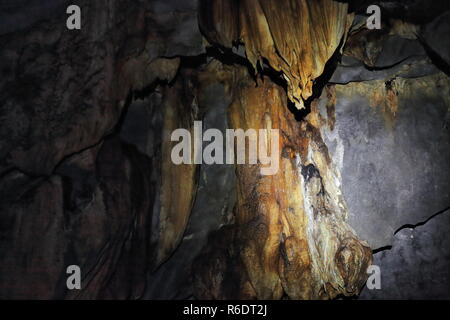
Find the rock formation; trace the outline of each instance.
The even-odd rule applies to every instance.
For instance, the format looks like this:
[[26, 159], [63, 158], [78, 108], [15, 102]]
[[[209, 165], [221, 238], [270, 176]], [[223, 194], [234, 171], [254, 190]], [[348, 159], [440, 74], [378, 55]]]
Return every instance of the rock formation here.
[[313, 81], [321, 75], [328, 60], [344, 41], [345, 36], [352, 21], [352, 15], [347, 15], [347, 4], [329, 0], [311, 1], [306, 0], [278, 1], [245, 0], [240, 1], [216, 0], [212, 1], [200, 1], [200, 24], [202, 30], [209, 42], [228, 48], [241, 43], [245, 46], [246, 57], [255, 69], [262, 68], [266, 63], [273, 69], [282, 73], [288, 85], [288, 98], [295, 103], [298, 109], [303, 108], [303, 101], [311, 97]]
[[[19, 1], [0, 4], [0, 299], [332, 299], [348, 296], [366, 298], [450, 298], [447, 282], [450, 260], [443, 246], [448, 242], [447, 216], [450, 205], [450, 69], [448, 36], [450, 8], [447, 1], [374, 1], [382, 8], [382, 29], [373, 31], [366, 26], [366, 9], [373, 1], [301, 0], [232, 0], [72, 1], [82, 9], [81, 30], [66, 29], [68, 0]], [[260, 174], [266, 164], [173, 164], [171, 132], [182, 127], [192, 133], [195, 121], [225, 134], [227, 129], [279, 129], [278, 173], [271, 175]], [[372, 291], [364, 287], [371, 263], [381, 268], [384, 289]], [[80, 291], [67, 288], [67, 266], [80, 266], [82, 278]], [[274, 138], [268, 133], [258, 144], [258, 149], [269, 150]], [[433, 285], [439, 279], [445, 285]]]
[[[284, 89], [265, 78], [255, 87], [254, 80], [247, 75], [232, 87], [238, 88], [230, 108], [231, 126], [245, 130], [278, 128], [280, 132], [279, 174], [271, 176], [261, 176], [259, 168], [262, 164], [236, 166], [237, 187], [237, 199], [234, 211], [236, 224], [218, 231], [223, 235], [217, 237], [221, 243], [224, 235], [231, 232], [233, 236], [229, 244], [224, 246], [210, 242], [210, 247], [196, 263], [198, 296], [205, 298], [237, 298], [280, 299], [285, 295], [293, 299], [318, 299], [333, 298], [340, 294], [354, 296], [365, 282], [367, 268], [371, 261], [371, 251], [368, 244], [359, 241], [352, 229], [345, 223], [347, 211], [340, 189], [340, 175], [334, 168], [316, 122], [317, 114], [310, 114], [306, 120], [298, 121], [287, 105], [287, 98]], [[224, 274], [238, 272], [236, 278], [245, 273], [248, 278], [238, 288], [228, 289], [227, 285], [234, 285]], [[208, 253], [221, 249], [222, 254], [214, 253], [215, 258], [211, 260]], [[268, 143], [272, 140], [268, 136], [264, 143]], [[217, 283], [217, 278], [223, 279]]]

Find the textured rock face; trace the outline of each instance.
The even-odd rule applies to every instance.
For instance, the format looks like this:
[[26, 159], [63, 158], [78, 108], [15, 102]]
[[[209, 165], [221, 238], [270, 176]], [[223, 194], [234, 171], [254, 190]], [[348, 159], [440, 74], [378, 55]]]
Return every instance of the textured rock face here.
[[[131, 148], [121, 145], [120, 141], [115, 139], [104, 142], [100, 149], [86, 151], [62, 165], [60, 171], [49, 178], [30, 178], [15, 171], [4, 177], [2, 182], [8, 189], [2, 190], [2, 240], [1, 249], [4, 260], [0, 267], [1, 272], [1, 284], [0, 296], [4, 299], [10, 298], [21, 299], [88, 298], [138, 298], [142, 293], [145, 276], [151, 262], [150, 251], [150, 214], [152, 199], [144, 195], [154, 193], [150, 184], [151, 174], [147, 159]], [[67, 266], [74, 264], [79, 265], [84, 271], [82, 291], [68, 292], [63, 277]], [[11, 185], [16, 186], [13, 193], [9, 189]], [[99, 164], [95, 165], [95, 157]]]
[[450, 64], [450, 40], [444, 36], [442, 39], [442, 35], [448, 33], [450, 30], [450, 13], [445, 11], [441, 15], [425, 26], [422, 31], [422, 37], [425, 41], [428, 46], [428, 49], [432, 51], [448, 65]]
[[[235, 179], [234, 166], [216, 164], [210, 165], [202, 164], [199, 169], [198, 186], [195, 202], [190, 217], [181, 245], [174, 253], [172, 257], [153, 274], [149, 277], [145, 299], [160, 299], [187, 298], [193, 295], [192, 284], [192, 263], [208, 240], [209, 233], [213, 230], [217, 230], [221, 225], [228, 224], [230, 219], [235, 200]], [[213, 61], [201, 71], [194, 73], [193, 77], [199, 82], [196, 90], [198, 106], [203, 124], [203, 130], [205, 131], [211, 128], [219, 129], [225, 136], [225, 131], [228, 126], [227, 108], [232, 100], [223, 80], [221, 74], [224, 67], [218, 61]]]
[[[1, 55], [2, 73], [0, 88], [2, 105], [1, 126], [1, 173], [13, 168], [35, 175], [49, 175], [60, 161], [65, 157], [97, 143], [108, 132], [112, 129], [120, 114], [121, 107], [116, 102], [127, 97], [117, 97], [114, 91], [116, 83], [114, 77], [116, 59], [115, 54], [114, 41], [107, 39], [107, 32], [116, 26], [108, 21], [105, 13], [123, 9], [108, 2], [102, 1], [88, 4], [90, 17], [85, 18], [90, 21], [82, 33], [71, 33], [66, 29], [57, 25], [65, 26], [65, 15], [54, 13], [54, 20], [47, 20], [19, 34], [9, 33], [1, 37], [2, 49]], [[127, 33], [124, 29], [115, 42], [123, 42]]]
[[[450, 92], [449, 78], [440, 72], [436, 75], [413, 79], [394, 78], [390, 81], [371, 81], [335, 86], [332, 119], [334, 123], [333, 130], [323, 127], [325, 139], [333, 158], [341, 167], [343, 179], [343, 193], [349, 205], [350, 214], [349, 221], [362, 239], [367, 240], [374, 249], [390, 245], [395, 230], [406, 224], [421, 221], [448, 206], [450, 202], [449, 194], [450, 172], [449, 162], [450, 156], [450, 136], [445, 124], [445, 119], [449, 105], [448, 96], [442, 96], [438, 92]], [[322, 101], [322, 114], [327, 116], [326, 102]]]
[[[351, 295], [358, 293], [366, 278], [366, 270], [371, 261], [371, 251], [367, 244], [359, 241], [350, 227], [345, 223], [346, 207], [339, 190], [339, 174], [334, 168], [318, 129], [314, 127], [315, 121], [313, 116], [310, 121], [297, 121], [287, 106], [287, 98], [283, 89], [264, 78], [255, 89], [252, 78], [245, 76], [239, 81], [230, 110], [230, 119], [232, 128], [253, 129], [280, 129], [280, 145], [279, 174], [264, 177], [260, 173], [261, 164], [236, 166], [237, 187], [237, 199], [234, 211], [235, 225], [221, 229], [217, 237], [219, 243], [212, 241], [197, 263], [197, 296], [204, 298], [242, 298], [279, 299], [286, 295], [292, 299], [318, 299], [333, 298], [340, 294]], [[225, 277], [228, 272], [241, 282], [237, 286]], [[226, 245], [222, 239], [230, 235], [230, 242]], [[273, 140], [269, 137], [265, 137], [266, 143]], [[214, 258], [209, 257], [215, 251]]]
[[[2, 76], [0, 82], [1, 119], [0, 172], [15, 168], [35, 175], [50, 174], [58, 163], [65, 157], [97, 143], [107, 134], [111, 132], [118, 121], [126, 99], [130, 90], [143, 88], [156, 79], [170, 79], [176, 74], [177, 66], [164, 60], [154, 61], [158, 56], [168, 57], [183, 54], [199, 54], [202, 50], [200, 33], [196, 27], [195, 12], [188, 11], [195, 7], [195, 2], [186, 1], [185, 7], [187, 11], [183, 18], [164, 15], [163, 0], [141, 6], [129, 6], [128, 1], [79, 1], [78, 5], [83, 7], [83, 29], [74, 33], [65, 28], [67, 16], [57, 1], [47, 1], [47, 5], [54, 10], [44, 15], [53, 17], [36, 24], [32, 27], [17, 25], [18, 31], [5, 34], [1, 38], [1, 64]], [[22, 9], [28, 6], [16, 4], [15, 13], [29, 17]], [[192, 34], [180, 33], [173, 25], [188, 29]], [[156, 51], [155, 41], [161, 43]], [[150, 46], [153, 50], [145, 50], [146, 46]], [[150, 64], [145, 69], [140, 66]], [[158, 41], [164, 37], [167, 41]]]
[[374, 264], [381, 266], [382, 270], [381, 277], [381, 290], [364, 290], [359, 298], [364, 299], [450, 299], [450, 281], [448, 269], [449, 246], [448, 227], [450, 220], [449, 210], [427, 221], [422, 222], [415, 226], [410, 225], [397, 232], [393, 241], [391, 250], [383, 251], [374, 255]]
[[[449, 109], [448, 64], [444, 62], [448, 48], [443, 35], [447, 27], [443, 18], [448, 14], [435, 12], [435, 19], [426, 18], [422, 26], [412, 26], [416, 31], [412, 34], [405, 34], [394, 28], [385, 30], [382, 34], [370, 36], [366, 34], [358, 44], [353, 38], [359, 33], [351, 30], [343, 58], [329, 82], [338, 84], [332, 87], [332, 94], [323, 94], [320, 100], [321, 113], [332, 125], [322, 127], [325, 141], [333, 159], [342, 171], [342, 189], [349, 208], [349, 223], [361, 238], [367, 241], [373, 249], [382, 248], [374, 256], [374, 264], [381, 268], [381, 290], [364, 289], [362, 299], [427, 299], [448, 297], [447, 282], [450, 262], [440, 243], [446, 241], [448, 228], [436, 221], [445, 221], [449, 204], [449, 142], [448, 119]], [[395, 232], [404, 226], [411, 226], [420, 225], [414, 230], [405, 229]], [[441, 216], [432, 217], [435, 213], [444, 211]], [[421, 221], [429, 221], [423, 227]]]
[[[83, 9], [83, 29], [71, 33], [65, 27], [65, 9], [59, 1], [48, 1], [41, 7], [34, 3], [16, 3], [7, 8], [17, 24], [2, 20], [0, 101], [2, 105], [0, 146], [2, 179], [1, 216], [2, 233], [1, 254], [5, 259], [1, 267], [0, 294], [1, 298], [138, 298], [143, 295], [147, 274], [168, 257], [180, 242], [190, 214], [196, 190], [196, 166], [174, 166], [170, 160], [170, 135], [164, 134], [180, 127], [190, 128], [195, 117], [185, 82], [164, 91], [161, 98], [148, 105], [150, 122], [154, 123], [152, 136], [145, 141], [153, 140], [153, 144], [138, 150], [122, 143], [118, 138], [117, 129], [122, 128], [120, 119], [133, 97], [155, 82], [172, 81], [180, 65], [179, 53], [196, 55], [203, 51], [196, 18], [196, 1], [184, 1], [178, 15], [173, 15], [170, 9], [174, 3], [160, 1], [130, 6], [127, 1], [78, 1]], [[66, 267], [72, 264], [79, 265], [83, 271], [83, 290], [75, 293], [67, 291], [64, 280]], [[28, 5], [40, 7], [31, 23], [26, 20], [30, 14]], [[129, 142], [125, 131], [122, 140]], [[29, 212], [34, 219], [24, 218]]]
[[[173, 299], [194, 298], [219, 299], [328, 299], [359, 294], [367, 278], [368, 265], [377, 264], [381, 271], [381, 290], [362, 289], [360, 299], [449, 298], [448, 209], [450, 202], [450, 101], [448, 25], [449, 1], [378, 2], [382, 9], [382, 30], [367, 30], [364, 15], [371, 1], [295, 0], [238, 0], [73, 1], [82, 8], [82, 29], [76, 32], [65, 29], [67, 0], [25, 1], [3, 1], [0, 10], [0, 299]], [[211, 165], [173, 164], [171, 132], [181, 127], [192, 133], [195, 120], [203, 121], [203, 129], [280, 129], [277, 174], [262, 176], [263, 164]], [[77, 264], [82, 270], [82, 290], [68, 290], [66, 267]], [[268, 133], [261, 144], [269, 150], [273, 141]]]

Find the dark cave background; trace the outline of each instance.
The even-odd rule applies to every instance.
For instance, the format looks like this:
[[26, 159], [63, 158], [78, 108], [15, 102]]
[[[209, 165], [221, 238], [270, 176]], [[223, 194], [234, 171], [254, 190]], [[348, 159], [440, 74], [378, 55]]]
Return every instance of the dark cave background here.
[[[228, 129], [227, 110], [231, 100], [222, 82], [213, 81], [200, 86], [196, 70], [203, 71], [211, 60], [220, 59], [229, 64], [246, 64], [242, 50], [224, 51], [208, 48], [198, 27], [198, 0], [75, 1], [57, 0], [38, 1], [0, 0], [0, 299], [195, 299], [192, 282], [192, 264], [215, 230], [232, 222], [235, 199], [235, 170], [233, 165], [200, 165], [191, 172], [198, 185], [186, 229], [172, 252], [162, 259], [155, 253], [161, 245], [160, 196], [163, 191], [161, 160], [166, 126], [162, 109], [167, 108], [166, 95], [176, 100], [174, 111], [180, 124], [200, 118], [206, 128]], [[362, 20], [367, 5], [378, 4], [383, 8], [383, 17], [399, 19], [417, 26], [417, 38], [391, 33], [388, 25], [353, 41], [366, 55], [366, 62], [343, 54], [326, 70], [331, 74], [325, 84], [337, 86], [338, 98], [334, 112], [334, 128], [324, 127], [321, 131], [332, 158], [342, 174], [342, 190], [349, 209], [348, 223], [374, 251], [374, 264], [381, 267], [382, 290], [362, 290], [359, 299], [450, 299], [450, 93], [444, 84], [450, 73], [450, 1], [405, 1], [350, 1], [350, 9], [357, 14], [355, 21]], [[388, 88], [401, 82], [395, 125], [390, 126], [383, 109], [370, 106], [370, 88], [381, 83]], [[65, 288], [66, 265], [81, 265], [83, 272], [83, 290], [69, 291]], [[69, 32], [65, 26], [68, 4], [78, 4], [82, 9], [82, 30]], [[136, 79], [142, 52], [148, 54], [144, 64], [166, 58], [170, 67], [149, 67], [147, 77]], [[328, 118], [327, 97], [324, 90], [317, 96], [320, 113]], [[138, 62], [132, 71], [125, 70], [126, 62], [135, 58]], [[350, 89], [353, 84], [364, 88], [356, 93]]]

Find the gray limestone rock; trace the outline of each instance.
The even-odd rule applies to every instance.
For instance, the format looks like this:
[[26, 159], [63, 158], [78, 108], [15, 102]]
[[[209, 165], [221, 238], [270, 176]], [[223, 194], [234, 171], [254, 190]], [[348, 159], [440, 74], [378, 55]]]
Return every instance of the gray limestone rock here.
[[409, 225], [398, 231], [395, 236], [391, 249], [382, 251], [375, 254], [373, 264], [380, 267], [380, 289], [371, 289], [365, 288], [360, 295], [359, 299], [450, 299], [450, 238], [448, 234], [450, 230], [450, 209], [447, 210], [415, 226]]
[[[405, 224], [420, 221], [450, 205], [450, 132], [445, 121], [448, 110], [448, 99], [440, 92], [450, 92], [449, 79], [444, 74], [440, 75], [408, 80], [396, 79], [391, 82], [375, 81], [336, 86], [335, 124], [333, 130], [323, 128], [325, 141], [334, 159], [341, 171], [343, 192], [349, 208], [349, 223], [361, 238], [368, 241], [373, 249], [390, 245], [395, 230]], [[324, 109], [321, 113], [325, 116], [327, 112]]]

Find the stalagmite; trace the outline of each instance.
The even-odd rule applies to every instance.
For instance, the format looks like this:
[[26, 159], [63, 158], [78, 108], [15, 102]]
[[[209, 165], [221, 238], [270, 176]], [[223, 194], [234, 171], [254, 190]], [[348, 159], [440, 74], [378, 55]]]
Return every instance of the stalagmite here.
[[[263, 177], [259, 172], [260, 165], [236, 165], [237, 183], [237, 202], [235, 206], [235, 224], [219, 231], [216, 241], [212, 240], [205, 252], [217, 251], [212, 258], [210, 254], [201, 255], [195, 266], [197, 294], [202, 298], [233, 298], [254, 297], [260, 299], [280, 299], [285, 295], [292, 299], [318, 299], [333, 298], [339, 295], [353, 295], [358, 293], [366, 278], [366, 270], [371, 262], [371, 250], [367, 244], [359, 240], [354, 232], [346, 223], [347, 208], [340, 190], [340, 175], [331, 160], [318, 128], [314, 126], [318, 115], [313, 113], [305, 120], [297, 121], [287, 105], [287, 99], [284, 89], [265, 78], [255, 87], [252, 77], [243, 75], [235, 85], [234, 98], [229, 110], [230, 121], [233, 128], [280, 129], [279, 174]], [[241, 283], [238, 287], [231, 288], [223, 275], [237, 273]], [[223, 243], [223, 237], [230, 239], [228, 244]]]

